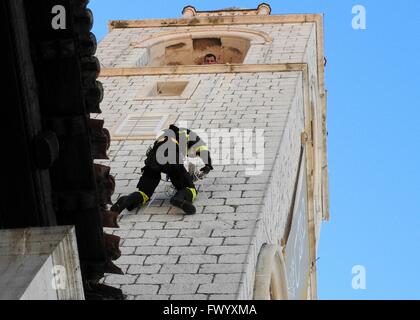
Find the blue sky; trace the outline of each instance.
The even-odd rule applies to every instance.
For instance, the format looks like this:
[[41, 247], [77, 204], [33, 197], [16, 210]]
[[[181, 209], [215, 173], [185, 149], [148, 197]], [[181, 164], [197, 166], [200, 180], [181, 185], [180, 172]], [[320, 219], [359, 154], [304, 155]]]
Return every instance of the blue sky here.
[[[328, 63], [326, 71], [326, 81], [329, 94], [328, 100], [329, 156], [331, 221], [323, 224], [318, 255], [318, 283], [320, 299], [420, 299], [420, 215], [420, 175], [419, 171], [420, 157], [420, 0], [403, 0], [398, 2], [389, 0], [274, 0], [270, 2], [274, 14], [291, 13], [325, 13], [325, 46]], [[256, 8], [258, 1], [161, 0], [157, 1], [113, 0], [91, 0], [90, 7], [94, 12], [95, 20], [94, 32], [100, 40], [107, 33], [107, 21], [114, 19], [141, 19], [167, 17], [179, 17], [183, 6], [190, 4], [201, 10], [234, 6]], [[364, 5], [367, 11], [367, 30], [353, 30], [351, 25], [353, 5]], [[366, 290], [353, 290], [352, 285], [352, 267], [360, 264], [366, 268]]]

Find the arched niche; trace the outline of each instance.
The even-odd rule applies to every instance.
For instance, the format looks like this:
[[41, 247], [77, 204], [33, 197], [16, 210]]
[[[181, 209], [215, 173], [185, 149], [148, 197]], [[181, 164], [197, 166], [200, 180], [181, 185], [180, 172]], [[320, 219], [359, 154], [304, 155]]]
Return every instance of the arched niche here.
[[194, 65], [202, 65], [205, 56], [210, 53], [215, 55], [219, 64], [238, 64], [243, 63], [249, 50], [252, 45], [260, 45], [269, 43], [273, 40], [265, 33], [243, 28], [200, 28], [183, 33], [173, 32], [161, 33], [144, 39], [138, 43], [134, 44], [134, 48], [147, 48], [149, 57], [148, 66]]
[[287, 300], [288, 298], [286, 268], [281, 247], [277, 245], [264, 244], [261, 248], [257, 264], [254, 287], [254, 300]]

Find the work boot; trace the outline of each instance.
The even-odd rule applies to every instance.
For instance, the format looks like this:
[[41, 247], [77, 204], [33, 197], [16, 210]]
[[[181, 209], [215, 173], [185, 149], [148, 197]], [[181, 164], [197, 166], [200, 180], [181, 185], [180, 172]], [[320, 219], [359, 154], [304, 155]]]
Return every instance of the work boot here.
[[126, 208], [124, 205], [126, 200], [128, 196], [123, 196], [119, 198], [118, 198], [117, 202], [111, 206], [111, 207], [110, 211], [120, 213]]
[[193, 200], [194, 196], [191, 190], [187, 189], [184, 189], [180, 190], [169, 200], [172, 205], [181, 209], [188, 215], [192, 215], [196, 213], [196, 209], [194, 205], [193, 204]]
[[120, 213], [124, 210], [126, 209], [130, 211], [131, 211], [143, 204], [145, 201], [145, 199], [141, 192], [134, 192], [129, 195], [120, 197], [115, 204], [111, 207], [111, 211], [117, 212]]

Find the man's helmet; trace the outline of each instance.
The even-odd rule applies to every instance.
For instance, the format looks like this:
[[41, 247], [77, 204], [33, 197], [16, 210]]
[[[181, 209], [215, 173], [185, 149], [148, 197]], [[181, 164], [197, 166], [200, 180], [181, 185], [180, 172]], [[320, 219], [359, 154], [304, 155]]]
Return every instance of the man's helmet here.
[[159, 140], [159, 139], [164, 137], [165, 135], [165, 130], [161, 130], [159, 131], [158, 131], [156, 135], [155, 140]]
[[[159, 139], [167, 136], [172, 137], [174, 137], [174, 133], [175, 135], [179, 129], [172, 125], [167, 129], [163, 129], [158, 132], [156, 136], [156, 140], [160, 140]], [[173, 130], [176, 128], [177, 131]]]

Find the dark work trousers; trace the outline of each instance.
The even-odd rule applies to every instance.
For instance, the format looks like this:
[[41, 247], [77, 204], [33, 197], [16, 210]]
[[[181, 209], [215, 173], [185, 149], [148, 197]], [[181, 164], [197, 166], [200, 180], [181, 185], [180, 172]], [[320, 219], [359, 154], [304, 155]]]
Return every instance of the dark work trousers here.
[[142, 170], [142, 175], [137, 186], [139, 190], [144, 192], [149, 198], [151, 198], [161, 179], [161, 173], [167, 174], [172, 184], [173, 184], [177, 191], [187, 188], [195, 188], [192, 178], [186, 169], [183, 164], [167, 164], [157, 167], [153, 167], [146, 165]]

